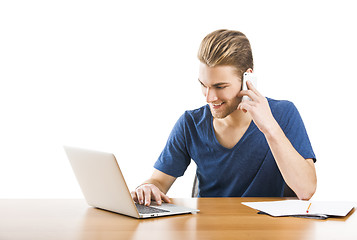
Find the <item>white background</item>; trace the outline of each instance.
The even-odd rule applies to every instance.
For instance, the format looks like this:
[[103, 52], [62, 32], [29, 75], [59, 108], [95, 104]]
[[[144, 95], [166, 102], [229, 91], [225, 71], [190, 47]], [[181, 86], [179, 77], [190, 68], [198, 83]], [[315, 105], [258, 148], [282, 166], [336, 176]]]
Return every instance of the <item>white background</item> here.
[[[197, 108], [205, 104], [198, 82], [198, 61], [196, 55], [201, 39], [210, 32], [222, 28], [241, 30], [251, 41], [260, 91], [266, 96], [277, 99], [288, 99], [295, 103], [304, 121], [317, 157], [318, 189], [313, 198], [327, 200], [336, 199], [357, 201], [356, 151], [357, 117], [355, 109], [356, 99], [355, 92], [357, 47], [355, 3], [351, 1], [299, 1], [295, 4], [287, 1], [65, 1], [0, 1], [0, 198], [83, 198], [62, 147], [68, 145], [112, 152], [116, 154], [131, 190], [151, 175], [153, 165], [160, 153], [175, 122], [185, 110]], [[191, 164], [187, 174], [178, 180], [169, 192], [169, 197], [190, 197], [191, 188], [195, 166]]]

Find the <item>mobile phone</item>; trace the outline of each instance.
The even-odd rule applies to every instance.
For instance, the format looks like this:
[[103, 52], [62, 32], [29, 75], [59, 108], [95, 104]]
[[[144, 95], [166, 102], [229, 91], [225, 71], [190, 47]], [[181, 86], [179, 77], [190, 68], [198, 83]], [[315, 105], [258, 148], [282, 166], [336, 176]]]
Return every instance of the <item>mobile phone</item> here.
[[[243, 75], [243, 83], [242, 90], [248, 90], [247, 83], [246, 85], [247, 81], [251, 81], [251, 82], [256, 89], [257, 87], [257, 79], [255, 74], [253, 73], [245, 72]], [[247, 96], [243, 96], [242, 100], [252, 100]]]

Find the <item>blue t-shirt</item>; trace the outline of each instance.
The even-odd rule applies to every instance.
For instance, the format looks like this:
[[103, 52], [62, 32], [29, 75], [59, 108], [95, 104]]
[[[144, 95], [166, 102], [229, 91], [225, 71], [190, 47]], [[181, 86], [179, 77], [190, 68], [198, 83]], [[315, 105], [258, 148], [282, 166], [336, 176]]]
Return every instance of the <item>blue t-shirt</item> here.
[[[197, 174], [199, 185], [199, 197], [283, 197], [285, 182], [278, 168], [265, 137], [263, 134], [252, 121], [244, 134], [235, 146], [230, 149], [223, 147], [216, 138], [213, 126], [213, 118], [208, 104], [195, 110], [185, 112], [177, 121], [169, 137], [165, 147], [154, 166], [156, 169], [174, 177], [178, 177], [182, 176], [190, 163], [192, 159], [197, 165]], [[302, 120], [299, 113], [294, 104], [288, 101], [280, 101], [267, 98], [273, 115], [285, 134], [299, 154], [306, 159], [311, 158], [316, 160], [313, 150]]]

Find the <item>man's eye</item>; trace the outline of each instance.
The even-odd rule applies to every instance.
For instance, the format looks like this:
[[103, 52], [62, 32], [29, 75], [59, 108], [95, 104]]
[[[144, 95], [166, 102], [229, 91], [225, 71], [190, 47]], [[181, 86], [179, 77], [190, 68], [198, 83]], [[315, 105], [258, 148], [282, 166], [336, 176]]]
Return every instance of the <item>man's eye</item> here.
[[218, 89], [222, 89], [226, 88], [226, 86], [220, 87], [217, 86], [216, 88]]

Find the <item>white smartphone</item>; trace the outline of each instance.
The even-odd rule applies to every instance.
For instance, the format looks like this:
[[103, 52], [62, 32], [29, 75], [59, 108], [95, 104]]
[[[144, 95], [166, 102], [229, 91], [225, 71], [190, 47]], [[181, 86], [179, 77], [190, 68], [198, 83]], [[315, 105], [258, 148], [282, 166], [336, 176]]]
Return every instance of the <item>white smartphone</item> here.
[[[247, 81], [251, 81], [251, 82], [256, 89], [257, 87], [257, 79], [255, 74], [253, 73], [245, 72], [243, 75], [243, 83], [242, 90], [248, 90], [247, 83], [246, 85]], [[244, 101], [245, 100], [252, 100], [247, 96], [243, 96], [242, 100]]]

